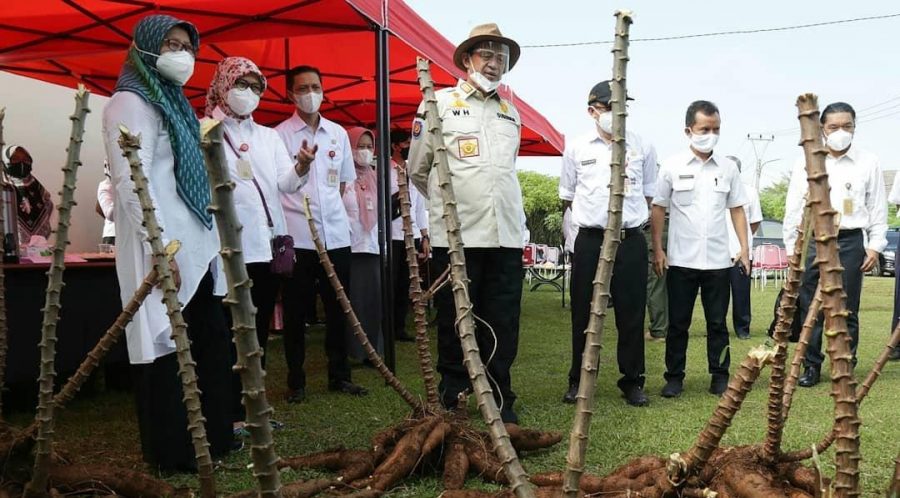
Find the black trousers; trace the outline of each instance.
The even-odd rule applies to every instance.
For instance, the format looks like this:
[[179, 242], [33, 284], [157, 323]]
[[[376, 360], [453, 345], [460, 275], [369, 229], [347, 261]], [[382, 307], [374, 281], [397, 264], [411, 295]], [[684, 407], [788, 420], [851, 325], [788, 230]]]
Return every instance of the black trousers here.
[[[263, 368], [265, 368], [266, 360], [266, 349], [270, 325], [278, 290], [280, 286], [280, 277], [271, 273], [269, 262], [247, 263], [246, 268], [249, 276], [252, 281], [251, 294], [252, 301], [257, 310], [255, 321], [256, 333], [259, 345], [263, 352], [261, 359]], [[232, 398], [233, 421], [244, 421], [245, 413], [242, 403], [242, 386], [240, 376], [236, 371], [232, 376], [233, 393]], [[237, 352], [233, 340], [231, 344], [232, 364], [237, 361]], [[230, 309], [226, 306], [225, 311], [230, 330], [233, 326]]]
[[[345, 329], [346, 325], [346, 318], [337, 301], [336, 295], [314, 250], [298, 249], [296, 253], [296, 262], [293, 277], [283, 281], [282, 297], [284, 308], [284, 329], [283, 333], [285, 354], [288, 370], [288, 387], [293, 390], [306, 387], [306, 377], [303, 367], [305, 359], [305, 314], [309, 304], [302, 301], [316, 295], [308, 290], [314, 286], [317, 278], [321, 284], [319, 290], [323, 301], [326, 317], [326, 333], [325, 348], [328, 361], [328, 383], [352, 380], [348, 361]], [[350, 281], [351, 251], [349, 247], [327, 251], [341, 284], [345, 289], [349, 289]]]
[[[615, 297], [615, 320], [618, 333], [617, 358], [621, 377], [617, 385], [624, 391], [631, 387], [643, 387], [645, 367], [643, 329], [646, 309], [648, 266], [648, 247], [642, 231], [627, 232], [618, 249], [615, 259], [610, 291]], [[589, 322], [594, 279], [601, 251], [605, 231], [597, 228], [580, 228], [575, 241], [575, 250], [572, 262], [572, 276], [570, 289], [572, 326], [572, 354], [569, 381], [571, 386], [579, 383], [586, 338], [585, 332]]]
[[[896, 269], [896, 262], [895, 264], [895, 288], [894, 299], [893, 316], [891, 324], [891, 330], [888, 334], [892, 334], [897, 325], [898, 321], [900, 318], [900, 273]], [[895, 255], [900, 253], [900, 238], [898, 238], [898, 242], [895, 249]]]
[[686, 357], [692, 314], [699, 289], [707, 326], [707, 351], [708, 371], [714, 377], [727, 377], [729, 373], [730, 353], [726, 348], [729, 344], [729, 340], [726, 320], [729, 298], [729, 268], [714, 270], [701, 270], [672, 266], [667, 271], [667, 289], [669, 300], [669, 329], [666, 339], [666, 372], [664, 376], [667, 380], [683, 380], [685, 376]]
[[[183, 310], [183, 316], [188, 326], [187, 332], [191, 342], [191, 351], [201, 393], [202, 414], [206, 419], [205, 427], [212, 457], [224, 455], [230, 450], [232, 438], [231, 399], [231, 369], [229, 349], [230, 335], [226, 322], [220, 297], [213, 296], [213, 280], [211, 274], [207, 273], [193, 297]], [[151, 466], [164, 471], [191, 471], [196, 469], [195, 455], [187, 425], [187, 417], [176, 355], [172, 353], [156, 359], [152, 364], [134, 365], [136, 403], [143, 458]]]
[[393, 290], [393, 333], [395, 338], [406, 336], [407, 334], [405, 330], [409, 304], [409, 292], [410, 286], [408, 265], [406, 259], [406, 252], [404, 240], [392, 240]]
[[[856, 353], [859, 336], [859, 309], [863, 274], [860, 268], [865, 260], [865, 250], [862, 230], [840, 230], [838, 235], [839, 257], [843, 271], [842, 275], [843, 291], [846, 296], [846, 306], [848, 311], [847, 324], [850, 337], [854, 365], [856, 361]], [[798, 316], [805, 317], [819, 281], [819, 270], [814, 261], [816, 254], [815, 241], [811, 239], [805, 269], [802, 279], [800, 295], [798, 301]], [[823, 315], [820, 313], [812, 332], [805, 356], [805, 365], [810, 366], [820, 366], [824, 359], [822, 347]]]
[[[501, 417], [504, 422], [518, 422], [512, 406], [517, 398], [511, 387], [510, 369], [517, 355], [522, 287], [522, 250], [515, 248], [466, 248], [465, 253], [469, 295], [476, 317], [476, 335], [480, 356], [485, 365], [494, 396], [501, 409]], [[444, 405], [450, 407], [455, 406], [458, 394], [471, 387], [468, 373], [463, 361], [463, 353], [455, 325], [456, 319], [456, 309], [450, 285], [442, 288], [434, 297], [437, 310], [438, 332], [438, 356], [437, 369], [441, 376], [439, 389]], [[435, 274], [441, 274], [449, 265], [448, 248], [437, 247], [432, 250]]]
[[732, 306], [732, 321], [734, 329], [736, 335], [750, 335], [751, 311], [750, 293], [751, 281], [750, 274], [745, 274], [739, 266], [732, 266], [729, 271]]

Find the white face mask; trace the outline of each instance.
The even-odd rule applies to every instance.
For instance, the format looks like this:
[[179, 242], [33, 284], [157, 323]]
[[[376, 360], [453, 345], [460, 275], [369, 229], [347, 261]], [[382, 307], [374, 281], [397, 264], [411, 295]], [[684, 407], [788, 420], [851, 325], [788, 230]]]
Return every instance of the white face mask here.
[[299, 109], [306, 114], [312, 114], [318, 112], [319, 109], [324, 97], [323, 93], [319, 92], [309, 92], [301, 95], [295, 95], [296, 103]]
[[374, 157], [373, 151], [366, 149], [357, 149], [355, 152], [355, 156], [354, 158], [357, 163], [365, 165], [371, 165]]
[[240, 116], [248, 116], [257, 108], [260, 100], [260, 96], [255, 94], [249, 87], [243, 90], [233, 88], [226, 93], [226, 103], [232, 112]]
[[604, 112], [595, 117], [595, 121], [598, 126], [604, 133], [611, 134], [612, 132], [612, 112]]
[[183, 86], [192, 76], [194, 69], [194, 57], [187, 51], [182, 50], [175, 52], [167, 52], [158, 56], [156, 67], [160, 75], [179, 86]]
[[825, 143], [832, 151], [842, 151], [850, 147], [853, 138], [853, 134], [842, 129], [839, 129], [826, 136]]
[[482, 90], [487, 93], [490, 93], [496, 91], [500, 84], [500, 80], [494, 81], [489, 80], [488, 78], [481, 73], [477, 71], [470, 71], [469, 75], [474, 83]]
[[720, 135], [713, 133], [709, 133], [700, 135], [691, 133], [690, 139], [691, 145], [696, 151], [703, 153], [708, 153], [712, 151], [717, 143]]

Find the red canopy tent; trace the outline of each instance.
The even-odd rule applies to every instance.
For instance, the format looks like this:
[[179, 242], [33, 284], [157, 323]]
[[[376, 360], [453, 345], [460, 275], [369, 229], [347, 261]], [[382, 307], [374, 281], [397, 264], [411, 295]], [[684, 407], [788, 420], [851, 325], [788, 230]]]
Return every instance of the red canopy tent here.
[[[269, 80], [269, 89], [254, 116], [259, 122], [272, 125], [286, 118], [294, 109], [285, 97], [285, 71], [294, 65], [307, 64], [321, 68], [326, 100], [321, 109], [325, 116], [344, 125], [364, 125], [378, 130], [380, 159], [389, 156], [387, 133], [389, 128], [408, 128], [421, 98], [415, 69], [416, 57], [420, 55], [432, 61], [432, 76], [438, 86], [452, 86], [462, 74], [452, 63], [453, 45], [400, 0], [256, 0], [252, 2], [229, 0], [32, 0], [6, 2], [0, 14], [0, 70], [67, 86], [83, 83], [96, 93], [109, 96], [113, 89], [137, 20], [154, 13], [169, 14], [195, 23], [201, 35], [201, 48], [193, 77], [185, 91], [197, 109], [204, 107], [206, 89], [217, 63], [226, 56], [245, 56], [257, 63]], [[501, 94], [517, 106], [523, 122], [520, 155], [560, 155], [563, 149], [563, 137], [542, 115], [513, 95], [509, 88], [501, 87]], [[379, 240], [382, 258], [383, 331], [393, 330], [390, 242], [390, 194], [385, 161], [379, 159]], [[387, 364], [393, 366], [393, 334], [387, 333], [384, 338]]]
[[[318, 66], [323, 72], [327, 100], [322, 114], [344, 125], [373, 126], [376, 122], [376, 31], [383, 28], [388, 32], [391, 127], [407, 127], [421, 98], [416, 79], [415, 59], [418, 54], [432, 60], [433, 75], [438, 86], [454, 85], [461, 72], [452, 64], [453, 45], [400, 0], [306, 0], [287, 3], [283, 0], [258, 0], [251, 2], [212, 0], [32, 0], [25, 2], [7, 2], [0, 14], [0, 69], [70, 87], [81, 81], [97, 94], [111, 94], [136, 22], [150, 13], [165, 13], [189, 20], [197, 26], [201, 34], [201, 48], [195, 74], [186, 90], [196, 108], [204, 106], [206, 87], [219, 60], [228, 54], [251, 58], [262, 68], [271, 85], [255, 118], [262, 123], [274, 124], [292, 113], [292, 105], [286, 101], [284, 73], [289, 68], [300, 63]], [[501, 92], [518, 106], [523, 122], [521, 155], [559, 155], [563, 148], [563, 137], [543, 116], [504, 87]]]

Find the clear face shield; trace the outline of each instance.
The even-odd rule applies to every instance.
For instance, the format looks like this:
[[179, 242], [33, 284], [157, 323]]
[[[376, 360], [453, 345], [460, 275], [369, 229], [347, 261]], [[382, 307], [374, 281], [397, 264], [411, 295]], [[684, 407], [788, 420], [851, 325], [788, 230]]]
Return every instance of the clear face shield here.
[[480, 44], [470, 52], [468, 70], [474, 82], [483, 90], [489, 92], [496, 90], [503, 76], [509, 70], [510, 52], [508, 45], [492, 41], [488, 41]]

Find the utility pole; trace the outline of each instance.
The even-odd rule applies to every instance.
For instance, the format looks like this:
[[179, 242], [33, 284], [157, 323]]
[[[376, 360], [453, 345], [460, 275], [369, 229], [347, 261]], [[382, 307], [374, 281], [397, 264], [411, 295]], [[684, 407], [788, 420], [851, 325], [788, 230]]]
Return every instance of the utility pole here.
[[775, 139], [774, 135], [752, 134], [747, 134], [747, 140], [751, 142], [756, 160], [755, 183], [756, 192], [759, 192], [761, 173], [763, 165], [771, 161], [764, 162], [763, 160], [766, 150], [771, 142]]

